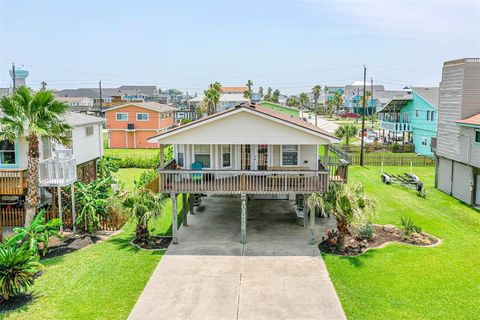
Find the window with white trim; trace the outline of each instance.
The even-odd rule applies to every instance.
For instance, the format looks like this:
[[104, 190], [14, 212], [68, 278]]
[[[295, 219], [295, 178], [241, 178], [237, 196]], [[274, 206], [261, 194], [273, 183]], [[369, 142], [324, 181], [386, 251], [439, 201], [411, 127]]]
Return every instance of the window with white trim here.
[[211, 160], [210, 145], [206, 144], [201, 144], [203, 145], [195, 145], [194, 148], [194, 160], [195, 162], [199, 162], [201, 163], [203, 168], [210, 168], [211, 166]]
[[136, 115], [136, 119], [139, 121], [149, 121], [149, 114], [147, 113], [137, 113]]
[[222, 167], [230, 167], [231, 165], [231, 145], [222, 145]]
[[15, 148], [15, 143], [11, 141], [7, 140], [0, 140], [0, 165], [12, 165], [16, 164], [16, 158], [15, 153], [16, 155]]
[[94, 127], [92, 126], [88, 126], [86, 127], [85, 128], [86, 136], [90, 136], [94, 134]]
[[128, 113], [122, 113], [118, 112], [120, 113], [116, 113], [116, 120], [119, 121], [128, 121]]
[[294, 166], [298, 165], [298, 145], [282, 145], [282, 155], [281, 161], [282, 159], [282, 165], [287, 166]]
[[177, 165], [181, 167], [185, 166], [184, 165], [184, 158], [185, 152], [184, 154], [185, 146], [186, 145], [177, 145]]

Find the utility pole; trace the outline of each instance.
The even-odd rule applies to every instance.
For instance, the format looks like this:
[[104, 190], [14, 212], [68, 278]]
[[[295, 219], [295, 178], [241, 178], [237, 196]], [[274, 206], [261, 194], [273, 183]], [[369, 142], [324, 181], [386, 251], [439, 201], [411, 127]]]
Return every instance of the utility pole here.
[[363, 92], [363, 99], [362, 122], [361, 137], [361, 141], [360, 160], [360, 165], [363, 166], [364, 164], [364, 142], [365, 122], [365, 118], [366, 98], [366, 67], [364, 64], [364, 73]]
[[16, 75], [15, 66], [13, 62], [12, 63], [12, 71], [13, 87], [13, 92], [17, 91], [16, 90]]
[[[372, 98], [374, 98], [373, 91], [373, 78], [371, 78], [371, 100], [369, 100], [373, 103], [374, 99]], [[372, 130], [374, 127], [374, 117], [373, 104], [372, 106], [371, 120], [372, 122]]]
[[99, 80], [99, 94], [100, 100], [99, 98], [100, 104], [100, 112], [102, 112], [102, 93], [101, 80]]

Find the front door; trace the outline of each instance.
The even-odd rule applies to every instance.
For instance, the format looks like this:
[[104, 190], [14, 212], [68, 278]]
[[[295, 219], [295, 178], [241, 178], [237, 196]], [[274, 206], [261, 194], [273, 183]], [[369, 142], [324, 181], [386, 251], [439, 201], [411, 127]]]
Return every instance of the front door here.
[[244, 170], [251, 170], [251, 145], [241, 145], [241, 169]]
[[256, 160], [257, 158], [257, 169], [262, 171], [267, 170], [268, 162], [268, 145], [264, 144], [260, 144], [257, 148], [257, 155]]

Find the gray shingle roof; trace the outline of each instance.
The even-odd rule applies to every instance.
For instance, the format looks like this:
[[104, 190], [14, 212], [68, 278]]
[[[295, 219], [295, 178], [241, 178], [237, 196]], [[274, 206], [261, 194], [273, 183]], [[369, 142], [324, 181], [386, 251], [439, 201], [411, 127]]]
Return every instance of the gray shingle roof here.
[[419, 95], [436, 108], [438, 108], [439, 100], [439, 87], [412, 87], [412, 91], [413, 90]]
[[69, 124], [74, 127], [76, 127], [90, 124], [101, 123], [105, 121], [103, 118], [93, 116], [79, 113], [71, 112], [67, 112], [64, 118], [68, 124]]

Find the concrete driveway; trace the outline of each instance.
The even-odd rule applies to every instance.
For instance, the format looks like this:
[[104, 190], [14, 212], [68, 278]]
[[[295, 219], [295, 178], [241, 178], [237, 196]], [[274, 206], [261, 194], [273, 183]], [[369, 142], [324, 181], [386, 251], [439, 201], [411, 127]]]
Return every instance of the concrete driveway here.
[[[243, 245], [239, 243], [240, 235], [240, 201], [238, 197], [210, 197], [205, 199], [195, 215], [189, 215], [189, 227], [181, 227], [179, 234], [179, 244], [170, 246], [157, 267], [130, 315], [129, 319], [345, 319], [344, 313], [317, 247], [308, 244], [308, 234], [302, 223], [296, 220], [290, 202], [285, 200], [253, 200], [248, 202], [247, 244]], [[333, 227], [333, 222], [326, 219], [319, 219], [316, 232], [319, 240], [326, 229]]]

